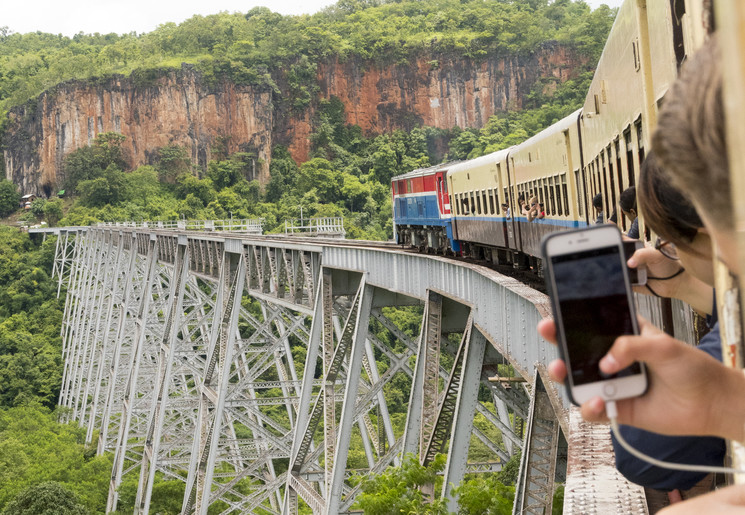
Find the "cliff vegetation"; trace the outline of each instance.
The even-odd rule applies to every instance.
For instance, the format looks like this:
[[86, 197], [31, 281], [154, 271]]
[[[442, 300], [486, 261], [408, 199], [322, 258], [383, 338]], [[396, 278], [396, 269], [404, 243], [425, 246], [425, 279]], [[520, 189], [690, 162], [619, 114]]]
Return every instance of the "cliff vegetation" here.
[[276, 72], [282, 70], [287, 73], [292, 87], [291, 101], [300, 105], [310, 101], [314, 93], [315, 67], [319, 61], [329, 57], [371, 59], [383, 62], [407, 62], [419, 53], [444, 54], [467, 57], [525, 54], [533, 52], [546, 41], [556, 41], [577, 49], [594, 63], [599, 56], [616, 12], [604, 6], [592, 11], [584, 1], [562, 0], [435, 0], [424, 2], [413, 0], [343, 0], [314, 15], [283, 16], [265, 7], [257, 7], [245, 13], [225, 13], [193, 17], [180, 24], [165, 23], [153, 32], [142, 34], [78, 34], [71, 38], [42, 32], [22, 34], [13, 33], [6, 27], [0, 29], [0, 119], [10, 106], [19, 105], [62, 82], [74, 79], [97, 81], [114, 74], [133, 75], [140, 85], [152, 84], [167, 68], [179, 68], [183, 62], [195, 64], [208, 80], [227, 78], [238, 84], [267, 84], [275, 86]]

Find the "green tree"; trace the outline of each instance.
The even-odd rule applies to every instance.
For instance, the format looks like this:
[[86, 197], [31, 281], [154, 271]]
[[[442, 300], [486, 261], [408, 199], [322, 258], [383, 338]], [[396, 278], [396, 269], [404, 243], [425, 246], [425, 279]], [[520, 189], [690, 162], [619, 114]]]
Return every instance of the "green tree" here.
[[[442, 478], [437, 474], [445, 467], [445, 455], [440, 455], [427, 467], [421, 466], [417, 458], [412, 455], [407, 455], [400, 467], [389, 467], [384, 473], [368, 478], [362, 478], [362, 488], [354, 507], [363, 510], [365, 514], [377, 515], [386, 515], [394, 513], [416, 513], [443, 514], [447, 513], [446, 505], [439, 497], [437, 490], [441, 488]], [[429, 499], [421, 492], [421, 487], [432, 484], [436, 486], [434, 499]]]
[[46, 204], [46, 200], [42, 198], [36, 198], [31, 204], [30, 212], [38, 219], [43, 219], [44, 215], [44, 208]]
[[4, 179], [0, 181], [0, 216], [6, 216], [11, 213], [12, 213], [18, 209], [21, 196], [17, 189], [17, 186], [9, 180]]
[[43, 213], [46, 220], [49, 226], [56, 226], [58, 222], [62, 219], [63, 215], [63, 207], [62, 200], [58, 198], [54, 198], [46, 202], [43, 209]]
[[240, 169], [233, 161], [211, 161], [208, 165], [208, 170], [207, 174], [218, 191], [231, 186], [235, 184], [241, 176]]
[[191, 166], [191, 161], [185, 148], [174, 144], [159, 148], [158, 151], [158, 177], [160, 181], [171, 184], [175, 183], [177, 178], [182, 174], [190, 172]]
[[[65, 189], [73, 193], [78, 193], [78, 186], [81, 182], [104, 178], [109, 181], [111, 176], [106, 176], [106, 171], [121, 170], [126, 169], [126, 162], [123, 150], [121, 146], [125, 139], [123, 135], [113, 132], [99, 133], [94, 140], [93, 145], [88, 147], [82, 147], [72, 152], [65, 157], [63, 168], [64, 182]], [[95, 190], [106, 190], [101, 185], [95, 186], [87, 185]], [[88, 197], [96, 205], [103, 205], [99, 201]], [[110, 196], [104, 192], [104, 196]]]
[[17, 495], [2, 511], [2, 515], [86, 515], [90, 512], [79, 503], [76, 495], [58, 482], [51, 481], [32, 486]]

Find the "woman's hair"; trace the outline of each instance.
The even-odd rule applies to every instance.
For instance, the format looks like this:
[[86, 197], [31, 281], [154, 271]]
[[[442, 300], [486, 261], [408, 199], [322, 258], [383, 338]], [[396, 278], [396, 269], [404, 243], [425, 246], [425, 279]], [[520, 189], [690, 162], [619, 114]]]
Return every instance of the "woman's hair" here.
[[700, 228], [704, 226], [693, 205], [680, 191], [670, 184], [667, 174], [664, 173], [654, 152], [650, 152], [641, 166], [638, 189], [638, 204], [647, 226], [660, 236], [685, 251], [692, 252], [691, 243]]
[[626, 212], [630, 212], [632, 210], [637, 210], [636, 190], [634, 186], [630, 186], [630, 187], [623, 191], [620, 196], [619, 200], [619, 204], [622, 210]]
[[714, 35], [684, 64], [679, 78], [675, 81], [666, 95], [658, 116], [658, 125], [652, 137], [652, 146], [665, 172], [676, 187], [690, 194], [691, 198], [717, 227], [728, 230], [734, 227], [730, 189], [729, 165], [725, 133], [725, 119], [722, 95], [722, 68], [718, 37]]

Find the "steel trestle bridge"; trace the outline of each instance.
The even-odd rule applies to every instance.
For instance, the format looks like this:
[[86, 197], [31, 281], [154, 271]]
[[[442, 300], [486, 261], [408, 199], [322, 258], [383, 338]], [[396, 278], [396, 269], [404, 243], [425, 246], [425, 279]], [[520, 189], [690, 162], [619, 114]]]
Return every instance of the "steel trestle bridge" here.
[[[220, 224], [208, 224], [207, 230], [189, 231], [179, 228], [110, 226], [40, 230], [58, 234], [54, 275], [67, 292], [62, 330], [64, 371], [60, 402], [66, 417], [87, 429], [87, 443], [114, 455], [107, 512], [120, 508], [119, 489], [125, 477], [139, 478], [134, 512], [148, 514], [156, 481], [173, 480], [184, 482], [183, 513], [297, 513], [304, 503], [315, 513], [349, 513], [361, 488], [354, 475], [381, 472], [411, 452], [426, 466], [439, 453], [447, 453], [442, 494], [452, 512], [458, 511], [452, 489], [469, 473], [496, 471], [517, 452], [522, 454], [513, 513], [550, 513], [556, 481], [566, 482], [564, 513], [647, 512], [643, 490], [622, 479], [614, 469], [607, 429], [585, 425], [547, 379], [545, 367], [557, 352], [536, 334], [536, 323], [549, 312], [547, 298], [517, 281], [475, 264], [405, 252], [392, 244], [318, 238], [278, 237], [213, 230]], [[401, 330], [400, 312], [422, 318], [418, 331]]]

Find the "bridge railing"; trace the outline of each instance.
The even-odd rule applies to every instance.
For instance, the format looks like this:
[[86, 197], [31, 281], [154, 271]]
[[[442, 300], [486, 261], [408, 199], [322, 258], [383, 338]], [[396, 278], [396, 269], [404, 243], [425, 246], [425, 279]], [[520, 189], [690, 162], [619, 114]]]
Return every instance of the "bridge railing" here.
[[343, 217], [318, 217], [309, 219], [305, 218], [285, 220], [285, 234], [292, 234], [297, 232], [302, 233], [307, 233], [326, 236], [337, 236], [344, 237], [345, 233], [343, 222]]
[[221, 220], [171, 220], [137, 221], [99, 222], [96, 227], [137, 228], [172, 229], [185, 230], [210, 231], [227, 231], [244, 232], [252, 234], [262, 234], [263, 230], [264, 218], [254, 219], [231, 219]]

